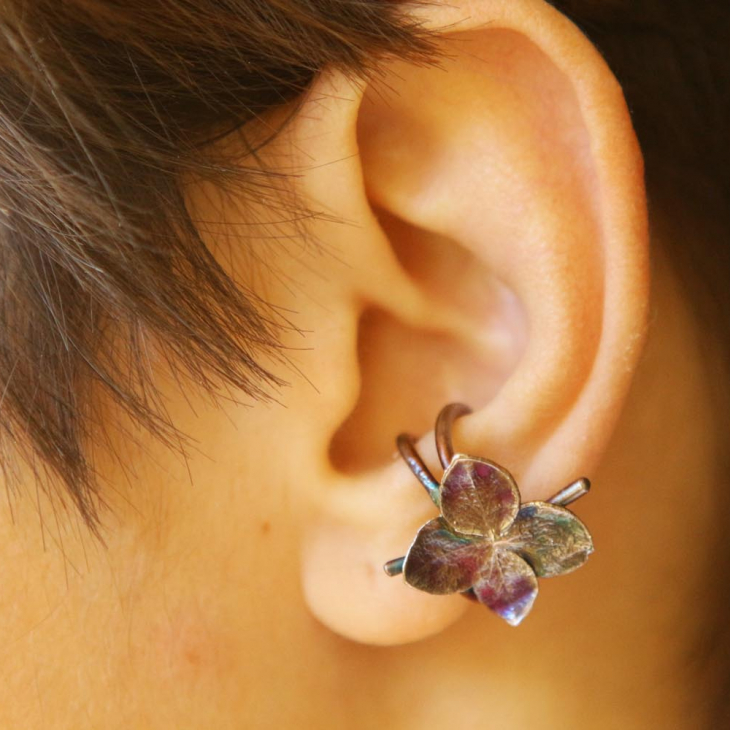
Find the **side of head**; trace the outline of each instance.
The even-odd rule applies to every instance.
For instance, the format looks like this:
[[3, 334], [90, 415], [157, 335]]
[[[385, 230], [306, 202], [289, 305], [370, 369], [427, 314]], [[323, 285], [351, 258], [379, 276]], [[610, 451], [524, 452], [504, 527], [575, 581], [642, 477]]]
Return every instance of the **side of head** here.
[[[316, 727], [412, 727], [456, 717], [453, 706], [497, 727], [571, 727], [587, 710], [609, 724], [619, 704], [634, 723], [649, 716], [670, 726], [692, 686], [682, 657], [710, 618], [688, 610], [705, 570], [722, 450], [720, 386], [726, 370], [710, 371], [702, 317], [717, 325], [729, 311], [719, 244], [728, 224], [723, 105], [703, 63], [722, 69], [724, 54], [694, 56], [693, 30], [727, 28], [725, 14], [688, 2], [684, 12], [643, 3], [519, 0], [408, 4], [335, 2], [125, 3], [7, 3], [0, 15], [0, 149], [3, 276], [0, 352], [4, 484], [12, 498], [0, 524], [0, 643], [18, 648], [5, 663], [7, 703], [0, 695], [0, 724], [42, 727], [49, 713], [63, 719], [71, 695], [99, 698], [88, 711], [99, 724], [179, 726]], [[454, 400], [473, 407], [453, 428], [457, 450], [501, 463], [514, 475], [526, 500], [543, 500], [580, 475], [595, 479], [584, 513], [598, 541], [591, 567], [552, 586], [517, 635], [459, 596], [429, 596], [383, 574], [383, 562], [402, 554], [435, 509], [394, 449], [398, 432], [414, 433], [428, 466], [440, 476], [431, 430], [437, 411]], [[423, 692], [423, 676], [440, 678], [422, 709], [405, 708], [401, 698]], [[711, 297], [691, 296], [685, 273], [702, 265]], [[699, 138], [698, 101], [718, 130]]]

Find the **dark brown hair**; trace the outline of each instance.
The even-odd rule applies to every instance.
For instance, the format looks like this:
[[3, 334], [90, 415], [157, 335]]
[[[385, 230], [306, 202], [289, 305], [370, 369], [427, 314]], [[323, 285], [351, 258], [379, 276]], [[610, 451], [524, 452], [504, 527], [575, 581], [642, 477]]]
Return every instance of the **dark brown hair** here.
[[226, 276], [200, 238], [185, 209], [180, 181], [184, 175], [226, 179], [244, 194], [272, 200], [272, 177], [244, 164], [233, 169], [205, 154], [212, 140], [301, 95], [318, 71], [330, 63], [364, 76], [384, 53], [423, 61], [430, 47], [425, 34], [402, 17], [394, 3], [341, 0], [104, 0], [8, 0], [0, 12], [0, 164], [0, 456], [9, 488], [16, 485], [13, 452], [31, 465], [45, 489], [63, 487], [98, 538], [100, 494], [87, 447], [104, 428], [91, 396], [95, 386], [103, 388], [138, 421], [173, 447], [180, 435], [157, 401], [144, 358], [145, 336], [154, 335], [171, 362], [208, 388], [225, 382], [256, 398], [266, 398], [280, 381], [258, 364], [256, 353], [277, 354], [277, 326], [274, 316]]
[[[255, 300], [227, 277], [201, 240], [185, 208], [180, 180], [188, 174], [226, 181], [242, 194], [268, 198], [274, 173], [263, 175], [253, 166], [231, 168], [207, 155], [208, 142], [303, 94], [322, 67], [332, 64], [365, 78], [386, 54], [430, 64], [436, 55], [430, 35], [409, 21], [392, 0], [34, 0], [5, 0], [0, 13], [0, 455], [8, 489], [18, 488], [13, 459], [28, 462], [45, 488], [71, 499], [93, 532], [100, 537], [98, 503], [103, 502], [87, 447], [102, 427], [90, 394], [100, 386], [137, 421], [172, 447], [179, 435], [157, 400], [144, 357], [145, 336], [153, 334], [173, 362], [208, 389], [225, 382], [255, 398], [268, 398], [281, 382], [260, 365], [260, 354], [278, 354], [277, 323], [265, 303]], [[572, 18], [601, 49], [623, 85], [646, 158], [651, 209], [669, 217], [673, 254], [718, 332], [730, 326], [730, 247], [726, 244], [730, 225], [730, 66], [730, 10], [714, 0], [557, 0], [554, 4]], [[110, 325], [126, 334], [111, 341]], [[251, 156], [264, 142], [251, 140]]]

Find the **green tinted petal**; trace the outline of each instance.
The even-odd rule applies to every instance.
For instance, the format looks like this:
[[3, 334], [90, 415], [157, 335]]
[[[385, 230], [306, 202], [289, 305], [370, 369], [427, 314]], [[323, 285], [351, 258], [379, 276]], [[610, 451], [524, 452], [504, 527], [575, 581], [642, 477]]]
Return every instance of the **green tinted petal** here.
[[440, 495], [442, 515], [456, 532], [473, 535], [483, 535], [494, 539], [509, 527], [517, 515], [520, 501], [519, 492], [513, 478], [508, 471], [496, 464], [487, 460], [457, 455], [445, 472], [440, 489]]
[[479, 601], [493, 610], [511, 625], [516, 626], [522, 621], [532, 608], [538, 592], [537, 580], [534, 571], [520, 556], [508, 550], [496, 548], [491, 551], [478, 578], [473, 587], [474, 592]]
[[414, 587], [432, 594], [448, 594], [463, 591], [470, 588], [490, 547], [482, 540], [475, 540], [469, 537], [455, 535], [444, 520], [439, 517], [423, 525], [417, 535], [406, 556], [403, 571], [406, 582]]
[[571, 512], [564, 507], [542, 502], [531, 502], [523, 505], [506, 537], [505, 546], [520, 553], [532, 566], [539, 577], [551, 577], [572, 571], [581, 566], [593, 551], [592, 539], [585, 525]]

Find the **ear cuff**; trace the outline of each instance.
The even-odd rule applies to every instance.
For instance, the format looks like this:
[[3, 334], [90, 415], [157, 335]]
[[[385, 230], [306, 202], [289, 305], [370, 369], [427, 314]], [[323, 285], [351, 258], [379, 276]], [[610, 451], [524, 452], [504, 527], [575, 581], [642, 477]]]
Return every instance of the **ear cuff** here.
[[514, 627], [530, 613], [538, 592], [537, 577], [550, 577], [570, 572], [582, 566], [594, 549], [592, 539], [585, 525], [565, 507], [590, 491], [590, 481], [584, 477], [572, 482], [548, 500], [522, 503], [516, 481], [505, 468], [487, 459], [454, 453], [451, 432], [454, 419], [472, 412], [470, 407], [454, 402], [444, 407], [438, 415], [435, 428], [436, 448], [444, 473], [440, 482], [435, 479], [416, 450], [414, 437], [401, 433], [397, 438], [398, 451], [440, 511], [440, 516], [422, 525], [404, 557], [387, 561], [383, 567], [388, 576], [404, 575], [405, 582], [416, 589], [439, 595], [459, 593], [488, 607]]

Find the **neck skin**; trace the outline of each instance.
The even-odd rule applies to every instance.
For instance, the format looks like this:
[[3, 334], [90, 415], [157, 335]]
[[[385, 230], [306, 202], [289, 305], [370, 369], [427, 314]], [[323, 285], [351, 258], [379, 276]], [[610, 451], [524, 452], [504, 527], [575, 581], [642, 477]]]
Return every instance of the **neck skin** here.
[[[131, 485], [116, 462], [102, 462], [116, 517], [107, 516], [109, 550], [98, 548], [79, 528], [72, 515], [42, 499], [47, 550], [43, 550], [36, 506], [29, 493], [15, 503], [15, 525], [5, 509], [0, 526], [0, 644], [1, 648], [0, 726], [10, 728], [223, 728], [246, 727], [388, 728], [414, 730], [427, 724], [487, 728], [582, 728], [589, 716], [591, 728], [638, 727], [698, 727], [684, 712], [697, 692], [685, 660], [702, 618], [696, 609], [712, 526], [718, 445], [713, 434], [713, 387], [700, 354], [699, 329], [674, 275], [659, 251], [654, 260], [653, 321], [641, 368], [609, 451], [593, 478], [594, 490], [574, 507], [593, 532], [597, 551], [583, 570], [553, 582], [543, 580], [537, 609], [519, 629], [507, 628], [477, 604], [451, 628], [425, 641], [383, 649], [348, 642], [322, 627], [304, 608], [298, 580], [299, 486], [287, 456], [277, 460], [283, 418], [297, 419], [297, 385], [281, 397], [291, 410], [263, 405], [248, 409], [226, 403], [219, 411], [199, 393], [178, 391], [162, 378], [170, 412], [182, 429], [201, 441], [186, 464], [141, 433], [138, 446], [120, 436], [116, 445], [133, 471]], [[305, 374], [315, 374], [316, 359], [302, 359]]]

